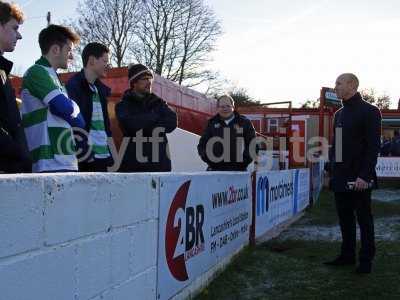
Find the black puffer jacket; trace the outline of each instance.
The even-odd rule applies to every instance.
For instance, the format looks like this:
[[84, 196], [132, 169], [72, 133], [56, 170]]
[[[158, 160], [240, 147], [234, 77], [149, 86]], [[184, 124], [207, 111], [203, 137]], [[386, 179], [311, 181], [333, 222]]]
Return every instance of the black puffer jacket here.
[[[202, 160], [207, 163], [210, 169], [214, 171], [245, 171], [247, 167], [252, 161], [250, 150], [250, 145], [252, 141], [256, 136], [255, 130], [250, 120], [236, 112], [234, 112], [234, 119], [227, 125], [225, 121], [218, 114], [209, 120], [208, 124], [198, 144], [198, 152]], [[225, 143], [225, 147], [221, 142], [213, 142], [217, 139], [209, 140], [215, 137], [223, 139], [225, 129], [227, 133], [226, 138], [230, 139]], [[213, 153], [207, 153], [207, 143], [212, 143], [212, 148], [209, 146]], [[215, 158], [220, 158], [225, 157], [226, 159], [218, 162], [214, 160], [212, 156]], [[254, 143], [254, 153], [256, 150], [256, 146]]]
[[12, 68], [13, 64], [2, 56], [0, 56], [0, 173], [18, 173], [31, 172], [32, 163], [30, 159], [25, 137], [24, 131], [21, 125], [21, 118], [17, 106], [14, 91], [8, 78], [8, 76]]
[[[143, 96], [128, 90], [124, 95], [122, 101], [116, 105], [116, 115], [125, 138], [131, 138], [128, 145], [119, 170], [121, 172], [167, 172], [171, 171], [171, 161], [169, 157], [168, 142], [166, 134], [172, 132], [177, 126], [177, 116], [175, 112], [169, 108], [165, 101], [153, 94]], [[159, 142], [156, 138], [151, 139], [153, 133], [160, 138]], [[161, 132], [160, 134], [155, 134], [157, 127]], [[143, 157], [147, 161], [142, 161]], [[139, 138], [143, 135], [143, 139]]]
[[[343, 101], [343, 107], [335, 113], [334, 122], [334, 139], [329, 153], [331, 177], [330, 186], [334, 192], [342, 192], [347, 191], [347, 182], [354, 181], [359, 177], [368, 182], [374, 181], [375, 185], [377, 181], [375, 168], [380, 147], [381, 123], [381, 114], [379, 110], [376, 106], [370, 104], [362, 99], [361, 95], [358, 93], [347, 101]], [[342, 138], [338, 137], [341, 131]], [[338, 140], [335, 146], [335, 140]]]

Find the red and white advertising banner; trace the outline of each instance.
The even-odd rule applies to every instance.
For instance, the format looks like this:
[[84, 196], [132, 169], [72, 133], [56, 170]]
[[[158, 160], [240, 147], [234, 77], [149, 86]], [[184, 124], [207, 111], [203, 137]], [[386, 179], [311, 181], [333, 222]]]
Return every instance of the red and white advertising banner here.
[[169, 299], [175, 295], [223, 259], [235, 253], [241, 248], [248, 244], [251, 219], [251, 188], [250, 177], [248, 173], [231, 173], [214, 172], [196, 175], [191, 174], [160, 177], [159, 241], [158, 262], [158, 275], [157, 282], [159, 299]]

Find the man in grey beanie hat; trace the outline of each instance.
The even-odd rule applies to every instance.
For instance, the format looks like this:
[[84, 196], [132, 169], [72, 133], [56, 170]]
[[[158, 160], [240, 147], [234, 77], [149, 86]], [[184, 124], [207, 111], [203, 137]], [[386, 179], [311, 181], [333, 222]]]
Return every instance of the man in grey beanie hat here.
[[168, 142], [166, 134], [172, 132], [177, 126], [177, 117], [175, 112], [169, 108], [165, 101], [152, 93], [152, 85], [154, 77], [152, 71], [142, 64], [134, 64], [129, 67], [128, 72], [128, 76], [130, 87], [124, 94], [121, 102], [117, 104], [115, 109], [117, 118], [124, 137], [130, 139], [119, 169], [120, 172], [167, 172], [171, 171], [171, 162], [168, 151]]

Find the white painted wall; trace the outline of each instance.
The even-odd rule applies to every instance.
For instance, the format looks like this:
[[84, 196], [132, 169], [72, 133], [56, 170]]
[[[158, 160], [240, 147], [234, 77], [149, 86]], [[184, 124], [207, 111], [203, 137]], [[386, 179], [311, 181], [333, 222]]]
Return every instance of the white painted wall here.
[[[12, 175], [0, 175], [0, 300], [64, 300], [112, 300], [157, 299], [157, 259], [159, 227], [160, 183], [162, 177], [178, 175], [157, 173], [149, 174], [83, 173], [77, 174], [58, 174]], [[193, 296], [226, 265], [234, 253], [230, 253], [207, 272], [201, 275], [177, 295], [177, 299]], [[205, 172], [197, 175], [206, 176], [204, 186], [209, 186], [206, 181], [213, 180], [214, 172]], [[229, 172], [220, 172], [221, 180], [230, 181]]]
[[156, 270], [158, 217], [159, 178], [151, 175], [137, 175], [109, 174], [53, 175], [0, 175], [0, 299], [9, 300], [42, 299], [40, 300], [124, 299], [156, 299]]

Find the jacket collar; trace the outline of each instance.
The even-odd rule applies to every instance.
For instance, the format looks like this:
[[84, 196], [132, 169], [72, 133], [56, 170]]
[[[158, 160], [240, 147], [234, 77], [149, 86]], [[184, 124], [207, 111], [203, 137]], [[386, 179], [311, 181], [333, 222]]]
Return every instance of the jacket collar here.
[[[98, 79], [95, 80], [94, 84], [99, 91], [103, 91], [106, 97], [110, 96], [111, 94], [111, 89], [100, 80]], [[84, 69], [81, 69], [81, 70], [77, 75], [79, 82], [90, 90], [89, 83], [86, 78], [84, 73]]]
[[[220, 123], [224, 122], [224, 118], [223, 120], [219, 114], [217, 114], [211, 119], [216, 121], [218, 122], [222, 122]], [[236, 111], [234, 111], [233, 114], [234, 114], [234, 118], [231, 122], [231, 123], [234, 122], [238, 122], [236, 121], [240, 118], [240, 114]]]
[[165, 100], [163, 100], [154, 94], [152, 93], [144, 95], [139, 94], [135, 92], [130, 89], [126, 90], [123, 96], [123, 100], [132, 102], [141, 103], [151, 104], [151, 103], [159, 101], [161, 102]]
[[13, 63], [5, 58], [1, 55], [0, 56], [0, 69], [4, 71], [8, 77], [12, 69], [13, 65]]
[[345, 101], [342, 101], [343, 106], [353, 106], [357, 104], [358, 103], [359, 103], [363, 100], [361, 95], [358, 91], [354, 96], [349, 99]]
[[51, 68], [51, 64], [50, 63], [46, 58], [42, 56], [40, 59], [35, 62], [35, 64], [36, 64], [46, 67]]

